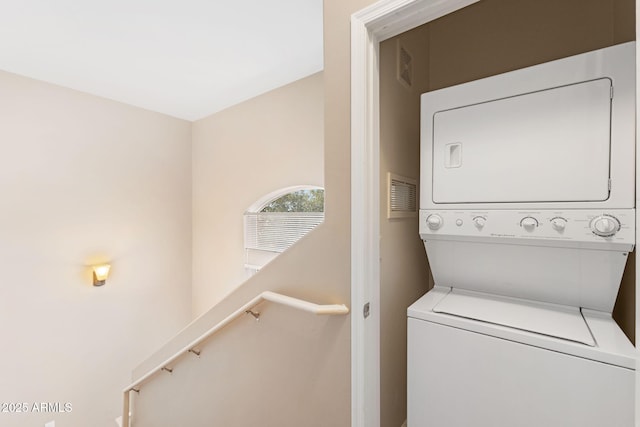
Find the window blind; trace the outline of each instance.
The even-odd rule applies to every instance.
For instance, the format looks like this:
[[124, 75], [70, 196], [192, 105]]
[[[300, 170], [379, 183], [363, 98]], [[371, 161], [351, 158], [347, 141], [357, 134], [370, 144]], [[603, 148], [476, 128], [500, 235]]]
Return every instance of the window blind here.
[[324, 218], [324, 212], [259, 212], [257, 213], [245, 213], [244, 218], [245, 240], [245, 249], [249, 249], [274, 252], [279, 253], [284, 251], [319, 224], [323, 222]]

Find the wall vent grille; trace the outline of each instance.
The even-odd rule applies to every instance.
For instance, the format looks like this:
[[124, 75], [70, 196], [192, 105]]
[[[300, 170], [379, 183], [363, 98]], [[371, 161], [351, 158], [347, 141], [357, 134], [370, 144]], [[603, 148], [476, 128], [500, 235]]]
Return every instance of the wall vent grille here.
[[397, 78], [405, 87], [410, 88], [412, 87], [413, 75], [413, 65], [412, 56], [406, 48], [400, 44], [400, 40], [398, 40], [397, 51]]
[[415, 217], [417, 214], [417, 180], [391, 173], [388, 173], [388, 202], [387, 217], [392, 218]]

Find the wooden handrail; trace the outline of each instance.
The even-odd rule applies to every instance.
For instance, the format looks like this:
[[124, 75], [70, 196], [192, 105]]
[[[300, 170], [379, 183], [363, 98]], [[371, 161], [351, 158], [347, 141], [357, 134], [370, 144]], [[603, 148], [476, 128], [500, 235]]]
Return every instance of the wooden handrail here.
[[138, 392], [142, 384], [158, 372], [170, 369], [166, 368], [184, 354], [191, 352], [200, 355], [196, 347], [232, 321], [245, 314], [250, 314], [257, 318], [259, 314], [253, 312], [252, 309], [263, 301], [267, 301], [291, 307], [300, 310], [320, 315], [334, 315], [349, 314], [349, 308], [342, 304], [321, 305], [269, 291], [265, 291], [257, 296], [225, 318], [163, 362], [151, 370], [124, 389], [124, 399], [122, 421], [122, 427], [130, 427], [129, 417], [130, 399], [130, 391]]

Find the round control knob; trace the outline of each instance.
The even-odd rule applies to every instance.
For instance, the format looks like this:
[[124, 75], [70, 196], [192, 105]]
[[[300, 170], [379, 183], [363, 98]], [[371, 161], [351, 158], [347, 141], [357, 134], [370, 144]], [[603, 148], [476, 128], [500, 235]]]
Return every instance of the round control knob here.
[[551, 221], [552, 228], [557, 231], [559, 232], [563, 232], [564, 231], [566, 227], [567, 221], [566, 219], [557, 217], [558, 218], [553, 218]]
[[602, 215], [595, 218], [591, 221], [591, 228], [594, 234], [603, 237], [610, 237], [616, 234], [620, 229], [620, 222], [614, 217], [607, 215]]
[[440, 215], [436, 214], [432, 214], [427, 217], [427, 223], [428, 227], [432, 230], [436, 230], [440, 228], [443, 224], [443, 219]]
[[485, 226], [486, 220], [484, 217], [476, 217], [472, 219], [476, 228], [481, 229]]
[[535, 218], [531, 217], [526, 217], [522, 219], [520, 223], [523, 228], [530, 232], [534, 230], [538, 225], [538, 221]]

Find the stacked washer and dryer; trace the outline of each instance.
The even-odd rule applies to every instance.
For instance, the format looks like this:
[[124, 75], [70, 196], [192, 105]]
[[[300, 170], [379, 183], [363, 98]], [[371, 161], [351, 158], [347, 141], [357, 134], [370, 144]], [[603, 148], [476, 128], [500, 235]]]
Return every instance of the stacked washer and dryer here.
[[627, 258], [635, 243], [635, 43], [627, 43], [423, 94], [421, 102], [421, 173], [420, 230], [436, 286], [408, 309], [408, 427], [632, 427], [634, 420], [636, 350], [611, 317]]

